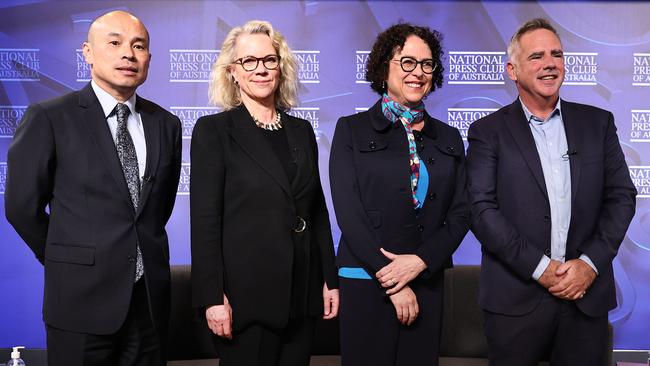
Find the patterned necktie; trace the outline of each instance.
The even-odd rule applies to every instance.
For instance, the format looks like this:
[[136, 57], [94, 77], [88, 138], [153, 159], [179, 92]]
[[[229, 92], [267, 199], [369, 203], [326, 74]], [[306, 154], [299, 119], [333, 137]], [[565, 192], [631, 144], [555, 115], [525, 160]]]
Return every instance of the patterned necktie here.
[[[116, 146], [119, 158], [132, 201], [134, 212], [137, 212], [138, 202], [140, 191], [140, 185], [139, 170], [135, 147], [132, 139], [127, 127], [127, 121], [130, 111], [128, 106], [122, 103], [118, 103], [116, 107], [117, 127], [117, 137]], [[135, 281], [136, 282], [141, 278], [144, 272], [141, 250], [136, 246], [137, 251]]]

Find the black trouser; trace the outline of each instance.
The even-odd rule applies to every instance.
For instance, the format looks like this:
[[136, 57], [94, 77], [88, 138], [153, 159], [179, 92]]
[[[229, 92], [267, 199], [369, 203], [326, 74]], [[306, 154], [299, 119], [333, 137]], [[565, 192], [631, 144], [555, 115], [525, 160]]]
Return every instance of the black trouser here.
[[257, 324], [252, 325], [240, 331], [234, 332], [232, 341], [214, 335], [215, 344], [220, 360], [219, 366], [308, 366], [310, 361], [310, 354], [315, 325], [315, 318], [292, 319], [284, 329], [273, 329]]
[[485, 332], [487, 337], [489, 350], [488, 354], [491, 366], [537, 366], [540, 360], [549, 359], [551, 366], [596, 366], [605, 365], [608, 353], [608, 316], [590, 317], [582, 313], [572, 301], [561, 300], [547, 293], [533, 312], [522, 316], [509, 316], [485, 311]]
[[340, 317], [342, 366], [358, 366], [362, 365], [383, 366], [425, 366], [438, 365], [442, 313], [443, 285], [442, 275], [426, 281], [417, 280], [410, 284], [418, 299], [419, 315], [412, 325], [406, 326], [399, 323], [394, 306], [385, 292], [374, 280], [340, 278]]
[[166, 361], [162, 355], [160, 343], [152, 322], [148, 303], [146, 287], [144, 277], [134, 285], [132, 297], [128, 313], [124, 323], [116, 333], [107, 335], [97, 335], [73, 332], [60, 329], [50, 326], [46, 326], [47, 338], [47, 350], [48, 366], [154, 366], [165, 365]]

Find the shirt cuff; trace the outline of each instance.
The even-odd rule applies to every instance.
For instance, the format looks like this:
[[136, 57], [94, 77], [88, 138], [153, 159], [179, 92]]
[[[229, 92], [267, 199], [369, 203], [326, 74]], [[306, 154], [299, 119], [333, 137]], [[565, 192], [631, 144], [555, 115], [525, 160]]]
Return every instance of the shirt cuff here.
[[589, 257], [585, 254], [581, 254], [579, 258], [581, 260], [588, 264], [594, 271], [596, 274], [597, 275], [599, 274], [597, 269], [596, 267]]
[[548, 266], [550, 264], [551, 260], [548, 256], [544, 255], [543, 255], [540, 261], [532, 275], [532, 277], [535, 281], [539, 281], [540, 276], [541, 277]]

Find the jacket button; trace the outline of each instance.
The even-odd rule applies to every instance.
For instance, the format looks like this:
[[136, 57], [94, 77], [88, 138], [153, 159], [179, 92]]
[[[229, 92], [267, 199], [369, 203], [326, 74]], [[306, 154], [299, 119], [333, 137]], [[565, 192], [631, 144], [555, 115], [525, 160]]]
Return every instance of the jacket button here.
[[545, 249], [544, 254], [549, 257], [551, 256], [551, 252], [550, 248], [546, 248], [548, 249]]
[[431, 165], [435, 163], [435, 159], [431, 157], [429, 157], [428, 159], [427, 157], [426, 163]]
[[437, 194], [435, 193], [432, 193], [428, 194], [428, 199], [431, 200], [435, 200], [437, 198]]
[[134, 256], [130, 255], [128, 257], [128, 261], [132, 263], [136, 260], [135, 259]]
[[375, 141], [370, 141], [369, 143], [369, 147], [371, 150], [375, 150], [376, 149], [376, 145]]
[[455, 148], [451, 146], [449, 146], [446, 148], [448, 152], [453, 153], [455, 152]]
[[545, 222], [549, 222], [551, 220], [551, 216], [549, 215], [544, 215], [544, 220]]
[[420, 224], [419, 226], [418, 224], [418, 231], [423, 232], [424, 230], [424, 226]]
[[421, 142], [423, 141], [423, 137], [422, 136], [418, 136], [416, 139], [416, 141]]

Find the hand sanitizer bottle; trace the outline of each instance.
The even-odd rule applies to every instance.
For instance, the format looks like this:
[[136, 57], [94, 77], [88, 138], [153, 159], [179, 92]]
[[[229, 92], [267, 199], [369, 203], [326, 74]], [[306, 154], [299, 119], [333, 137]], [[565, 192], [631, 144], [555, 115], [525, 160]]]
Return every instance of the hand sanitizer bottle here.
[[20, 358], [20, 354], [19, 349], [23, 349], [26, 347], [22, 346], [16, 346], [18, 347], [13, 347], [13, 351], [11, 354], [11, 359], [7, 362], [7, 366], [25, 366], [25, 362]]

